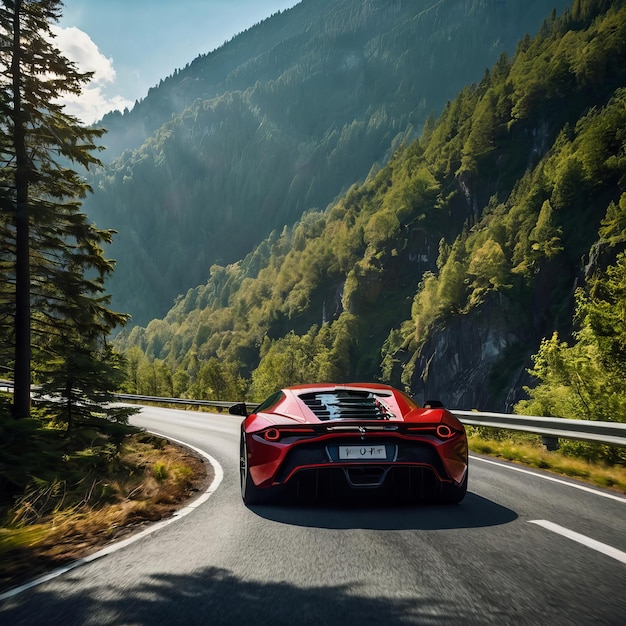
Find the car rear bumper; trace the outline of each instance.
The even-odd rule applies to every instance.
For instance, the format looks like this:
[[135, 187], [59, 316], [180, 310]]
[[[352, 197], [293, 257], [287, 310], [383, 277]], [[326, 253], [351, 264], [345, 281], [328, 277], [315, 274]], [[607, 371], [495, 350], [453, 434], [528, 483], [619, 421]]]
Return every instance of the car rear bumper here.
[[[398, 491], [416, 497], [427, 497], [440, 491], [443, 485], [455, 485], [460, 483], [465, 475], [467, 460], [467, 444], [464, 436], [455, 441], [441, 442], [413, 437], [395, 436], [368, 438], [366, 442], [356, 437], [331, 438], [317, 438], [307, 441], [300, 441], [286, 445], [266, 441], [257, 436], [248, 434], [248, 449], [250, 453], [250, 471], [255, 484], [260, 487], [283, 487], [298, 491], [309, 491], [318, 494], [325, 490], [336, 491]], [[386, 458], [366, 461], [358, 460], [348, 461], [339, 459], [338, 452], [339, 445], [368, 446], [385, 446], [387, 450]]]
[[299, 469], [284, 487], [286, 497], [341, 501], [359, 500], [368, 502], [391, 499], [395, 501], [423, 501], [436, 500], [442, 492], [443, 483], [430, 467], [402, 466], [393, 466], [387, 467], [375, 466], [325, 467]]

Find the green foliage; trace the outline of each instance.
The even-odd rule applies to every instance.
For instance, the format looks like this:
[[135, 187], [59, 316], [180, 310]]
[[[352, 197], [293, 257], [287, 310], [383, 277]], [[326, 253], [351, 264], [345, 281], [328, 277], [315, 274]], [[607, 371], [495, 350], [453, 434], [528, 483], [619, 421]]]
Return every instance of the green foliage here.
[[584, 330], [592, 336], [588, 340], [596, 343], [600, 351], [602, 365], [619, 380], [623, 379], [623, 374], [626, 369], [626, 253], [619, 253], [616, 259], [616, 263], [608, 267], [605, 274], [601, 273], [595, 276], [589, 283], [589, 296], [579, 290], [579, 295], [577, 316]]
[[167, 467], [164, 463], [159, 461], [154, 464], [152, 468], [152, 472], [154, 477], [158, 482], [162, 482], [168, 478], [169, 472]]
[[247, 384], [240, 374], [236, 363], [224, 363], [212, 356], [208, 361], [202, 364], [196, 375], [194, 383], [187, 392], [193, 398], [199, 399], [228, 400], [232, 398], [243, 398], [246, 392]]
[[[596, 343], [592, 341], [583, 332], [572, 346], [560, 341], [557, 335], [543, 341], [538, 352], [533, 358], [534, 366], [530, 373], [541, 382], [535, 388], [525, 388], [531, 399], [520, 401], [515, 408], [516, 412], [524, 414], [543, 415], [577, 419], [620, 421], [626, 413], [626, 387], [622, 376], [615, 376], [601, 365], [601, 354]], [[624, 452], [612, 447], [586, 443], [561, 441], [561, 449], [566, 453], [596, 461], [626, 464], [626, 456]]]
[[[84, 168], [101, 164], [92, 153], [96, 148], [94, 143], [105, 131], [83, 126], [56, 102], [61, 95], [78, 93], [91, 76], [79, 72], [53, 45], [50, 25], [60, 17], [60, 2], [53, 0], [31, 0], [0, 9], [1, 68], [4, 104], [0, 109], [3, 130], [0, 145], [0, 183], [3, 190], [3, 210], [0, 216], [2, 247], [0, 306], [3, 322], [0, 331], [5, 362], [14, 365], [15, 413], [30, 403], [31, 368], [44, 393], [60, 394], [64, 401], [48, 408], [70, 426], [72, 411], [87, 416], [98, 410], [97, 404], [111, 400], [111, 393], [121, 381], [118, 357], [106, 344], [106, 337], [129, 318], [108, 308], [110, 297], [104, 294], [104, 278], [113, 271], [114, 263], [104, 256], [103, 246], [112, 242], [112, 231], [97, 229], [81, 210], [81, 201], [91, 189], [82, 176]], [[127, 412], [104, 409], [104, 413], [124, 422]]]
[[280, 339], [273, 341], [266, 338], [262, 346], [260, 363], [253, 373], [250, 394], [254, 400], [260, 401], [281, 387], [323, 381], [348, 382], [341, 370], [348, 359], [352, 341], [350, 332], [351, 320], [345, 317], [332, 326], [325, 324], [320, 328], [313, 326], [306, 334], [299, 336], [292, 332]]
[[499, 289], [504, 286], [508, 277], [510, 267], [500, 244], [492, 239], [487, 239], [484, 244], [477, 248], [472, 255], [468, 268], [467, 273], [469, 277], [473, 277], [472, 285], [474, 289], [474, 293], [484, 289]]
[[[70, 476], [76, 483], [114, 460], [122, 440], [130, 431], [126, 424], [134, 410], [111, 404], [125, 374], [121, 357], [106, 341], [114, 329], [127, 321], [128, 316], [111, 311], [104, 287], [105, 278], [113, 272], [114, 262], [105, 257], [103, 247], [111, 243], [114, 231], [98, 229], [81, 210], [81, 201], [91, 189], [85, 178], [88, 168], [102, 165], [94, 155], [103, 130], [84, 126], [58, 103], [62, 95], [79, 94], [92, 75], [81, 72], [56, 49], [50, 26], [60, 18], [62, 3], [58, 0], [24, 0], [0, 5], [0, 355], [6, 378], [12, 370], [14, 386], [12, 407], [4, 397], [0, 401], [0, 508], [15, 495], [22, 493], [26, 519], [30, 494], [37, 492], [49, 503], [63, 498], [63, 486]], [[31, 382], [39, 386], [31, 396]]]
[[532, 265], [542, 258], [549, 260], [563, 250], [561, 243], [562, 229], [554, 225], [553, 216], [553, 210], [549, 200], [545, 200], [539, 213], [535, 227], [530, 232], [528, 238], [532, 251], [536, 253], [535, 256], [530, 251], [528, 255], [536, 257], [531, 260]]
[[[559, 340], [558, 335], [543, 341], [537, 354], [533, 358], [534, 366], [530, 373], [540, 382], [535, 388], [525, 388], [531, 399], [520, 402], [516, 407], [517, 412], [528, 412], [538, 415], [551, 415], [570, 418], [613, 421], [626, 421], [626, 382], [623, 374], [626, 368], [626, 252], [617, 255], [615, 264], [608, 267], [605, 273], [598, 273], [590, 280], [587, 291], [578, 289], [576, 314], [580, 327], [571, 346]], [[576, 455], [595, 460], [599, 459], [626, 464], [626, 455], [606, 446], [567, 442], [564, 446], [565, 450]]]
[[614, 201], [610, 203], [606, 213], [605, 217], [602, 221], [599, 233], [601, 237], [609, 246], [614, 247], [626, 243], [626, 193], [623, 193], [620, 198], [618, 206]]
[[48, 358], [37, 367], [37, 375], [39, 384], [35, 397], [39, 402], [43, 415], [50, 419], [57, 425], [62, 425], [69, 432], [79, 428], [96, 427], [108, 433], [120, 444], [118, 437], [124, 435], [124, 430], [116, 428], [111, 422], [126, 424], [129, 416], [135, 413], [135, 409], [115, 404], [115, 393], [121, 388], [125, 375], [122, 357], [109, 346], [99, 342], [87, 343], [75, 343], [64, 338], [62, 347], [55, 347], [53, 341], [49, 345], [55, 352], [56, 356]]
[[400, 222], [394, 212], [381, 210], [373, 214], [364, 227], [364, 239], [366, 244], [373, 247], [374, 249], [378, 249], [383, 246], [386, 242], [395, 240], [399, 233]]

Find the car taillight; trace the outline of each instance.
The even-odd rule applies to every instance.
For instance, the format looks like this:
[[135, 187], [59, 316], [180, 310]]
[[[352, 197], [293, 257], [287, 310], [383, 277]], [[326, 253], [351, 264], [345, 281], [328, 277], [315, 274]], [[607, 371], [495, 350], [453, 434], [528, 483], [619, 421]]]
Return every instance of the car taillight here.
[[281, 435], [279, 430], [275, 428], [270, 428], [264, 432], [264, 438], [268, 441], [277, 441], [279, 440]]
[[441, 439], [448, 439], [455, 435], [455, 431], [445, 424], [439, 424], [436, 429], [437, 436]]
[[263, 431], [256, 434], [263, 437], [266, 441], [273, 442], [277, 442], [284, 438], [297, 437], [295, 438], [306, 436], [315, 435], [315, 430], [312, 428], [296, 428], [282, 427], [278, 428], [274, 427], [270, 427]]

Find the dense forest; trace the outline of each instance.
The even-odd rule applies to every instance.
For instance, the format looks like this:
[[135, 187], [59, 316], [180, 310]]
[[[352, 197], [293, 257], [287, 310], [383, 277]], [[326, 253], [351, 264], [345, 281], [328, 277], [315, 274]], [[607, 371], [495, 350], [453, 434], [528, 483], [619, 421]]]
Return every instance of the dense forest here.
[[107, 282], [114, 308], [132, 314], [132, 324], [143, 325], [166, 314], [177, 296], [206, 281], [212, 264], [226, 265], [240, 261], [274, 231], [293, 226], [306, 210], [323, 210], [356, 182], [365, 180], [374, 163], [384, 164], [400, 145], [417, 137], [431, 112], [439, 113], [464, 85], [479, 79], [504, 50], [510, 55], [525, 33], [535, 33], [553, 5], [561, 12], [568, 0], [552, 0], [548, 8], [543, 0], [369, 0], [305, 0], [291, 9], [273, 16], [208, 54], [200, 56], [152, 89], [131, 111], [106, 115], [101, 124], [109, 130], [103, 141], [108, 166], [89, 179], [95, 193], [84, 200], [84, 209], [98, 226], [119, 231], [106, 253], [117, 261], [117, 270]]
[[529, 412], [595, 419], [619, 419], [625, 408], [626, 327], [624, 322], [626, 211], [626, 7], [620, 2], [581, 0], [562, 15], [551, 14], [535, 37], [524, 36], [512, 57], [503, 54], [478, 82], [463, 88], [438, 117], [430, 116], [420, 137], [400, 147], [385, 166], [373, 166], [365, 182], [355, 185], [325, 210], [308, 210], [294, 226], [278, 229], [241, 261], [225, 265], [213, 264], [209, 281], [186, 292], [164, 318], [121, 334], [117, 343], [129, 356], [129, 390], [166, 395], [218, 398], [260, 398], [278, 385], [315, 380], [381, 379], [406, 389], [418, 398], [437, 397], [453, 408], [508, 409], [525, 396], [519, 408]]
[[[85, 501], [85, 481], [91, 483], [93, 496], [104, 472], [116, 463], [121, 445], [129, 432], [128, 419], [137, 410], [115, 403], [115, 392], [125, 379], [124, 361], [109, 342], [112, 332], [129, 318], [112, 310], [104, 287], [105, 277], [113, 271], [114, 262], [106, 257], [103, 249], [112, 240], [113, 232], [96, 228], [81, 209], [81, 199], [91, 190], [79, 171], [103, 165], [94, 154], [103, 130], [86, 127], [66, 112], [59, 101], [64, 95], [80, 93], [92, 76], [77, 69], [54, 44], [51, 26], [61, 18], [61, 0], [28, 0], [0, 3], [0, 361], [3, 378], [10, 378], [12, 390], [0, 389], [0, 535], [1, 583], [5, 581], [6, 562], [14, 563], [5, 525], [14, 527], [38, 521], [44, 512], [57, 511], [64, 506], [76, 511]], [[37, 528], [22, 545], [30, 544], [46, 534]]]

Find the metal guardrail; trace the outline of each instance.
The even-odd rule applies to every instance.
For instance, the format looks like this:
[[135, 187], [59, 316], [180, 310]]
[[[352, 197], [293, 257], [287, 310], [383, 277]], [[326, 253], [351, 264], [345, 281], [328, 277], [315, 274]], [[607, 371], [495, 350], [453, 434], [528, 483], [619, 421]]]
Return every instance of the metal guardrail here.
[[[561, 438], [599, 443], [609, 445], [626, 446], [626, 423], [603, 421], [599, 421], [507, 414], [473, 411], [450, 410], [464, 425], [478, 426], [533, 433], [541, 435], [547, 445], [553, 440]], [[238, 402], [230, 402], [203, 400], [192, 400], [176, 398], [162, 398], [146, 396], [135, 396], [127, 394], [116, 394], [120, 400], [128, 400], [149, 402], [204, 406], [220, 408], [228, 408]], [[256, 405], [246, 404], [249, 408]]]
[[[533, 433], [541, 436], [548, 447], [559, 438], [593, 442], [608, 445], [626, 446], [626, 423], [619, 422], [599, 421], [507, 414], [474, 411], [450, 410], [464, 425], [477, 426]], [[129, 394], [115, 394], [116, 399], [123, 401], [145, 402], [193, 406], [204, 406], [222, 409], [227, 409], [239, 402], [154, 397]], [[0, 387], [12, 387], [12, 381], [0, 380]], [[251, 408], [257, 405], [247, 403], [247, 407]]]
[[626, 423], [616, 422], [572, 419], [553, 417], [546, 417], [491, 413], [485, 412], [452, 410], [451, 412], [465, 425], [505, 429], [532, 433], [541, 435], [544, 440], [562, 438], [599, 443], [609, 445], [626, 446]]
[[179, 404], [193, 406], [206, 406], [218, 408], [225, 408], [227, 409], [236, 404], [237, 402], [204, 400], [199, 400], [179, 398], [168, 398], [147, 396], [127, 394], [114, 394], [117, 399], [138, 402], [147, 402], [171, 404]]

